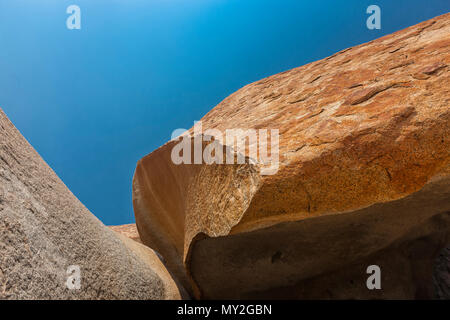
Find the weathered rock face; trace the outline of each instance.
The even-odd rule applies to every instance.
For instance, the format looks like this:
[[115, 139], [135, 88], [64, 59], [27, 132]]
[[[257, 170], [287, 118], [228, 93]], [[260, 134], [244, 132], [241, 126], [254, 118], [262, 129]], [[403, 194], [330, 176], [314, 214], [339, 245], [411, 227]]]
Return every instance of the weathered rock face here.
[[125, 244], [133, 251], [151, 266], [153, 270], [157, 272], [157, 273], [163, 281], [167, 292], [170, 299], [189, 299], [191, 298], [189, 294], [179, 281], [173, 278], [166, 268], [164, 258], [158, 253], [147, 246], [143, 245], [137, 229], [136, 224], [128, 224], [126, 225], [109, 226], [109, 228], [116, 232]]
[[[0, 109], [0, 299], [174, 299], [180, 297], [167, 272], [163, 269], [154, 253], [136, 246], [143, 246], [137, 243], [130, 245], [125, 243], [90, 213], [75, 197], [13, 126]], [[69, 266], [79, 266], [81, 289], [67, 289], [66, 282], [69, 276], [67, 272]]]
[[123, 234], [116, 231], [119, 237], [127, 247], [131, 250], [156, 273], [163, 283], [164, 289], [165, 298], [172, 300], [184, 298], [187, 298], [187, 295], [182, 287], [179, 287], [170, 274], [160, 259], [160, 256], [150, 248], [135, 240], [130, 238]]
[[433, 277], [435, 289], [435, 297], [439, 299], [443, 299], [450, 300], [450, 246], [442, 250], [438, 256], [436, 260], [434, 270]]
[[141, 238], [140, 240], [139, 234], [137, 228], [135, 224], [127, 224], [125, 225], [109, 226], [109, 228], [118, 233], [137, 242], [142, 243]]
[[[172, 140], [138, 162], [133, 183], [133, 200], [137, 224], [142, 241], [162, 254], [169, 268], [187, 287], [190, 283], [196, 296], [204, 298], [300, 297], [377, 298], [424, 298], [433, 296], [431, 274], [433, 260], [440, 249], [449, 243], [450, 216], [450, 73], [450, 13], [371, 42], [342, 51], [328, 58], [272, 76], [246, 86], [224, 100], [202, 119], [203, 130], [214, 129], [224, 132], [228, 129], [279, 129], [279, 169], [275, 175], [260, 175], [263, 166], [249, 162], [242, 164], [174, 164], [171, 159], [172, 148], [180, 141]], [[367, 265], [380, 264], [384, 289], [369, 291], [365, 285]], [[231, 142], [216, 138], [227, 148]]]

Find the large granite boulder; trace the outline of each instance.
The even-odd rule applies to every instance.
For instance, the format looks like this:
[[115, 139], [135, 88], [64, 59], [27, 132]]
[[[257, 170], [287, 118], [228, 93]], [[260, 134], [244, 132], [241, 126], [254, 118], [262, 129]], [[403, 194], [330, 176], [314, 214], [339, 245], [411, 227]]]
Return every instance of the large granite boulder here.
[[129, 239], [120, 239], [113, 231], [106, 227], [83, 206], [20, 134], [0, 109], [0, 299], [178, 299], [180, 295], [173, 281], [153, 251], [137, 243], [128, 244]]
[[[162, 254], [170, 271], [199, 298], [250, 298], [261, 297], [322, 298], [433, 298], [431, 273], [433, 262], [440, 249], [449, 243], [450, 215], [450, 75], [450, 13], [367, 43], [344, 50], [322, 60], [272, 76], [248, 85], [228, 97], [201, 119], [201, 132], [194, 128], [177, 139], [173, 139], [138, 162], [133, 183], [133, 201], [137, 225], [142, 242]], [[276, 167], [246, 154], [256, 143], [250, 139], [243, 152], [244, 163], [224, 164], [173, 160], [173, 154], [184, 140], [191, 149], [199, 138], [203, 152], [214, 142], [227, 153], [235, 144], [219, 134], [231, 129], [275, 129], [279, 132], [278, 157]], [[370, 290], [366, 287], [367, 269], [372, 264], [381, 268], [382, 290]], [[183, 152], [183, 157], [191, 161], [196, 155]], [[237, 140], [245, 140], [248, 131], [242, 131]]]

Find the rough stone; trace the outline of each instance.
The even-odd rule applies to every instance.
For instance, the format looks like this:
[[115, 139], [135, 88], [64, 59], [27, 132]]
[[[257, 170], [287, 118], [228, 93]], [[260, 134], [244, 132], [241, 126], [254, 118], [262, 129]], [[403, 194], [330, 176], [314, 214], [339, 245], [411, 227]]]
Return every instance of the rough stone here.
[[450, 300], [450, 246], [442, 250], [439, 254], [436, 260], [434, 270], [433, 276], [433, 280], [435, 292], [435, 298], [440, 299], [446, 300]]
[[[446, 14], [370, 42], [341, 51], [325, 59], [269, 77], [246, 86], [229, 96], [201, 119], [203, 129], [278, 129], [280, 134], [279, 152], [281, 165], [275, 175], [261, 175], [262, 165], [249, 163], [230, 165], [185, 164], [175, 165], [171, 160], [171, 150], [180, 140], [171, 140], [138, 162], [133, 183], [133, 201], [136, 219], [142, 241], [162, 254], [167, 261], [167, 267], [199, 298], [239, 298], [268, 297], [278, 292], [279, 296], [361, 298], [432, 298], [431, 271], [435, 255], [449, 242], [450, 182], [450, 73], [450, 14]], [[378, 262], [383, 271], [384, 290], [369, 291], [365, 286], [365, 266]], [[314, 283], [315, 290], [304, 289], [307, 283]], [[359, 287], [352, 289], [350, 279]], [[227, 141], [218, 139], [228, 149]]]
[[135, 224], [127, 224], [125, 225], [109, 226], [109, 228], [118, 233], [124, 235], [124, 236], [133, 240], [137, 242], [142, 243], [141, 238], [140, 240], [139, 234], [137, 228]]
[[[174, 299], [180, 297], [167, 273], [150, 250], [144, 250], [138, 242], [131, 244], [121, 241], [113, 231], [106, 227], [83, 206], [22, 136], [0, 109], [0, 299]], [[80, 266], [81, 289], [69, 289], [66, 285], [68, 266]]]

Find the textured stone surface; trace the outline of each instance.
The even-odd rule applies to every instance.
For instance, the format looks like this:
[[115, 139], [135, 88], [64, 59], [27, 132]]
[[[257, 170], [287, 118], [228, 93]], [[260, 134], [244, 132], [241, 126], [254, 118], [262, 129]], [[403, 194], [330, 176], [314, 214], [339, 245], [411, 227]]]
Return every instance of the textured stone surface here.
[[140, 243], [133, 239], [127, 237], [126, 235], [119, 233], [119, 237], [128, 248], [129, 248], [156, 273], [161, 280], [163, 284], [164, 288], [165, 299], [176, 300], [183, 298], [181, 292], [184, 292], [183, 289], [180, 290], [176, 283], [160, 259], [160, 256], [150, 248]]
[[436, 260], [435, 265], [433, 276], [435, 291], [436, 298], [441, 299], [445, 299], [450, 300], [450, 246], [447, 248], [445, 248], [441, 251]]
[[167, 292], [169, 293], [170, 299], [190, 299], [191, 297], [179, 281], [170, 274], [165, 265], [166, 261], [161, 255], [142, 243], [140, 239], [136, 224], [127, 224], [125, 225], [109, 226], [109, 228], [115, 231], [127, 246], [135, 252], [155, 270], [163, 281]]
[[125, 225], [109, 226], [109, 228], [120, 234], [124, 235], [124, 236], [133, 240], [137, 242], [142, 243], [141, 238], [140, 240], [139, 234], [137, 228], [135, 224], [127, 224]]
[[[388, 279], [397, 279], [398, 283], [384, 285], [391, 290], [369, 292], [365, 290], [332, 292], [331, 296], [399, 298], [431, 297], [431, 267], [435, 254], [448, 242], [450, 202], [450, 87], [450, 13], [367, 43], [341, 51], [328, 58], [272, 76], [248, 85], [226, 98], [202, 119], [203, 129], [280, 129], [280, 166], [276, 175], [262, 176], [260, 166], [248, 163], [239, 165], [174, 165], [170, 156], [176, 140], [170, 141], [138, 162], [133, 183], [133, 201], [137, 223], [142, 241], [162, 254], [167, 261], [168, 267], [187, 287], [190, 283], [196, 296], [207, 298], [267, 296], [281, 288], [289, 288], [300, 297], [301, 282], [321, 277], [321, 288], [333, 282], [335, 288], [347, 288], [339, 281], [348, 281], [338, 271], [353, 266], [351, 270], [361, 270], [370, 260], [385, 261]], [[400, 290], [406, 283], [411, 283], [406, 290]], [[428, 245], [414, 249], [416, 243]]]
[[[163, 299], [180, 297], [174, 290], [167, 275], [148, 250], [134, 248], [132, 250], [119, 239], [113, 231], [106, 227], [83, 206], [20, 134], [0, 109], [0, 299]], [[81, 290], [69, 290], [66, 286], [67, 270], [70, 265], [79, 265], [81, 273]]]

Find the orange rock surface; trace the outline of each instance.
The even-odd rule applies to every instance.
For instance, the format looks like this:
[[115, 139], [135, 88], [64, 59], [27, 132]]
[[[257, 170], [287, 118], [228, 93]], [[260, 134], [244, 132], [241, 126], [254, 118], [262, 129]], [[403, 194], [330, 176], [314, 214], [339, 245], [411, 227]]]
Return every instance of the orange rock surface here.
[[135, 224], [127, 224], [125, 225], [109, 226], [109, 228], [120, 234], [137, 242], [142, 243], [141, 238], [140, 240], [139, 234], [137, 228]]
[[[353, 270], [363, 270], [360, 264], [381, 261], [392, 274], [389, 278], [399, 280], [386, 283], [383, 293], [370, 292], [363, 286], [356, 291], [337, 284], [342, 291], [331, 295], [342, 297], [428, 297], [430, 291], [422, 284], [428, 273], [425, 263], [418, 266], [408, 257], [414, 255], [417, 261], [433, 261], [432, 254], [448, 243], [450, 202], [450, 13], [372, 41], [337, 53], [325, 59], [269, 77], [246, 86], [229, 96], [202, 118], [203, 129], [278, 129], [280, 165], [277, 174], [262, 176], [260, 165], [250, 163], [230, 165], [184, 164], [176, 165], [171, 160], [171, 150], [179, 141], [173, 139], [138, 162], [133, 183], [133, 201], [137, 224], [143, 242], [164, 255], [169, 268], [197, 297], [210, 298], [260, 297], [273, 291], [283, 296], [296, 291], [296, 297], [308, 297], [308, 293], [298, 291], [299, 285], [310, 279], [328, 279], [347, 266], [355, 266]], [[417, 239], [427, 239], [426, 254], [422, 254]], [[401, 271], [405, 278], [392, 276]], [[298, 288], [285, 291], [278, 288]], [[403, 290], [408, 280], [411, 285]]]

